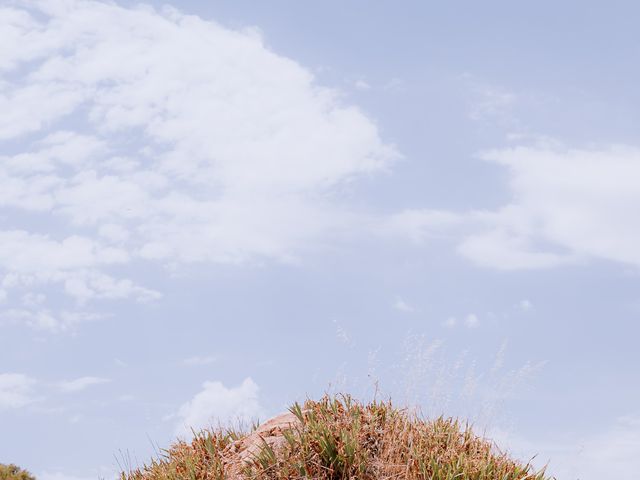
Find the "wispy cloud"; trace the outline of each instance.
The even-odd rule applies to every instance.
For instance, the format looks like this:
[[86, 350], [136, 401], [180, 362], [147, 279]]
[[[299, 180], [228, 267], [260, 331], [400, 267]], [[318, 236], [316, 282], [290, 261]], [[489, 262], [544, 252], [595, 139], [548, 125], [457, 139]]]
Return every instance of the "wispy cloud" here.
[[479, 218], [487, 223], [487, 229], [483, 232], [471, 235], [461, 244], [461, 252], [478, 264], [507, 269], [555, 266], [593, 258], [605, 259], [640, 266], [640, 257], [635, 246], [640, 240], [640, 226], [635, 220], [638, 214], [636, 206], [640, 204], [640, 185], [636, 179], [640, 177], [640, 150], [633, 147], [616, 146], [602, 149], [553, 149], [533, 147], [517, 147], [487, 152], [482, 155], [483, 159], [502, 165], [507, 169], [514, 202], [495, 212], [488, 212]]
[[463, 325], [465, 327], [469, 329], [474, 329], [480, 326], [480, 319], [476, 313], [470, 313], [460, 318], [453, 316], [448, 317], [442, 324], [445, 328], [453, 329], [459, 325]]
[[393, 304], [393, 307], [397, 310], [401, 312], [407, 313], [411, 313], [415, 311], [415, 308], [409, 304], [403, 299], [401, 297], [397, 296]]
[[640, 241], [640, 224], [636, 221], [640, 197], [640, 149], [629, 146], [616, 146], [587, 149], [572, 149], [556, 145], [552, 147], [545, 145], [521, 146], [488, 151], [481, 154], [480, 159], [497, 164], [505, 169], [512, 200], [495, 210], [473, 210], [465, 212], [445, 212], [426, 209], [409, 210], [393, 216], [393, 221], [385, 226], [389, 231], [426, 245], [431, 237], [446, 237], [460, 254], [480, 266], [505, 270], [540, 269], [583, 264], [596, 259], [603, 259], [640, 267], [640, 255], [636, 246]]
[[523, 311], [529, 311], [533, 309], [533, 304], [531, 301], [527, 299], [522, 299], [518, 304], [518, 308]]
[[194, 356], [186, 358], [182, 360], [181, 364], [187, 366], [196, 366], [209, 365], [214, 363], [217, 361], [217, 357], [208, 355], [209, 356]]
[[28, 375], [16, 373], [0, 373], [0, 410], [7, 409], [27, 408], [37, 404], [40, 412], [58, 412], [62, 408], [56, 405], [56, 396], [62, 394], [75, 394], [97, 385], [108, 383], [110, 379], [92, 376], [81, 377], [71, 380], [52, 382], [41, 380]]
[[465, 316], [464, 323], [467, 328], [477, 328], [479, 325], [480, 321], [477, 315], [473, 313], [469, 313], [466, 317]]
[[33, 378], [23, 374], [11, 373], [0, 374], [0, 410], [18, 408], [26, 406], [36, 401], [34, 389], [36, 382]]
[[83, 391], [92, 386], [108, 383], [112, 380], [100, 377], [85, 376], [87, 377], [82, 377], [72, 380], [60, 382], [55, 386], [62, 392], [65, 393], [75, 393]]
[[473, 100], [468, 115], [470, 119], [477, 121], [485, 121], [495, 119], [504, 121], [510, 118], [512, 110], [516, 103], [518, 98], [515, 93], [502, 87], [494, 86], [482, 85], [475, 83], [473, 89], [475, 98]]
[[448, 328], [453, 328], [458, 324], [458, 320], [456, 317], [450, 316], [452, 317], [448, 317], [443, 323], [444, 326]]

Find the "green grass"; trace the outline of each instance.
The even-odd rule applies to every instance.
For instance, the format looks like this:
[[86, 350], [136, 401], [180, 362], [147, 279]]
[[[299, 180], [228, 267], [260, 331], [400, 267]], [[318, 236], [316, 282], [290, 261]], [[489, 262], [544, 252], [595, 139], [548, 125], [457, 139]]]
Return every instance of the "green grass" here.
[[122, 480], [202, 480], [247, 479], [291, 480], [300, 479], [335, 480], [351, 479], [368, 480], [395, 479], [454, 480], [551, 480], [543, 471], [535, 471], [532, 466], [512, 459], [490, 441], [476, 435], [469, 426], [454, 419], [442, 417], [430, 420], [394, 407], [391, 402], [375, 402], [363, 404], [346, 395], [332, 397], [326, 396], [318, 401], [307, 401], [304, 405], [294, 404], [290, 409], [298, 421], [279, 434], [279, 441], [271, 444], [263, 440], [256, 452], [240, 464], [237, 459], [237, 447], [251, 432], [218, 429], [199, 432], [191, 442], [178, 442], [149, 464], [139, 469], [122, 473]]

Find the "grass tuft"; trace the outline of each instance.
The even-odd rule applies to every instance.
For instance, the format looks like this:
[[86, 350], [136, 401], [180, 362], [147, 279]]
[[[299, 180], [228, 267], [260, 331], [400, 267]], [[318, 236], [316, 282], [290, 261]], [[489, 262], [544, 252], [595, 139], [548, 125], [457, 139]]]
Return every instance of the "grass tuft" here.
[[518, 462], [499, 450], [492, 442], [476, 435], [469, 426], [455, 419], [442, 417], [430, 420], [394, 407], [391, 402], [360, 403], [345, 394], [293, 405], [289, 410], [294, 423], [277, 433], [276, 441], [268, 441], [258, 435], [251, 454], [239, 460], [240, 449], [253, 439], [249, 432], [209, 430], [197, 433], [191, 443], [179, 442], [149, 464], [137, 470], [122, 474], [122, 480], [294, 480], [298, 479], [341, 480], [417, 479], [432, 480], [551, 480], [543, 470], [537, 471], [529, 464]]

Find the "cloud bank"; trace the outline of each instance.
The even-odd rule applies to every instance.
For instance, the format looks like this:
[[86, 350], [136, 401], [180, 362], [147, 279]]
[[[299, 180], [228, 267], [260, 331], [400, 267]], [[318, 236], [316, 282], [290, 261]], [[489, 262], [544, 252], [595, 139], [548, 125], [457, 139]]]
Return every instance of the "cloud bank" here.
[[[325, 238], [348, 223], [349, 215], [340, 206], [336, 192], [351, 181], [385, 169], [398, 155], [393, 147], [383, 143], [373, 122], [333, 90], [318, 85], [309, 71], [293, 61], [270, 51], [255, 30], [234, 30], [167, 8], [158, 11], [148, 7], [124, 8], [112, 3], [78, 0], [28, 1], [0, 8], [0, 111], [0, 141], [3, 147], [0, 159], [0, 212], [6, 220], [0, 233], [0, 273], [4, 273], [3, 296], [21, 288], [30, 291], [55, 286], [80, 305], [95, 299], [131, 298], [146, 301], [159, 298], [160, 293], [111, 272], [138, 262], [152, 261], [171, 266], [196, 262], [233, 263], [294, 260], [300, 252], [320, 247]], [[60, 322], [30, 322], [51, 329], [63, 329]], [[52, 319], [60, 312], [48, 312]]]
[[342, 192], [351, 183], [388, 169], [400, 156], [393, 146], [384, 142], [372, 120], [330, 88], [319, 85], [307, 68], [268, 49], [255, 29], [230, 29], [168, 7], [158, 10], [145, 6], [131, 8], [89, 0], [22, 1], [0, 8], [0, 153], [0, 304], [0, 324], [22, 324], [41, 330], [60, 332], [73, 329], [77, 323], [101, 317], [89, 305], [104, 300], [156, 301], [163, 296], [137, 274], [145, 263], [172, 268], [193, 264], [293, 262], [342, 238], [390, 237], [419, 244], [444, 239], [477, 266], [509, 270], [575, 265], [599, 258], [640, 267], [638, 214], [640, 206], [640, 149], [622, 146], [573, 149], [547, 142], [490, 150], [479, 155], [504, 171], [510, 200], [499, 208], [458, 212], [417, 207], [389, 215], [350, 207]]
[[592, 260], [607, 260], [640, 267], [640, 254], [636, 247], [640, 242], [640, 166], [640, 148], [619, 146], [586, 149], [573, 149], [557, 145], [553, 146], [535, 145], [498, 149], [482, 153], [480, 158], [503, 168], [507, 179], [507, 187], [511, 200], [496, 210], [475, 210], [467, 212], [449, 212], [415, 209], [396, 214], [388, 223], [394, 230], [419, 243], [424, 243], [434, 238], [444, 237], [456, 244], [459, 253], [479, 266], [507, 270], [551, 268], [566, 265], [584, 264]]

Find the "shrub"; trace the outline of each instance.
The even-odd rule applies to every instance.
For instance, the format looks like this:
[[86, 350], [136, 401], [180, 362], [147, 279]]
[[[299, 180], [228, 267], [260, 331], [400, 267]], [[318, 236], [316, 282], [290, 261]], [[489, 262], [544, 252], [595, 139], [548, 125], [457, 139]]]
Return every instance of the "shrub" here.
[[28, 472], [13, 464], [0, 464], [0, 480], [35, 480], [35, 477]]

